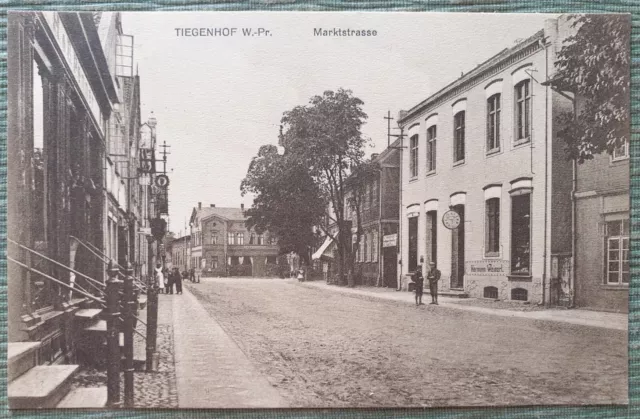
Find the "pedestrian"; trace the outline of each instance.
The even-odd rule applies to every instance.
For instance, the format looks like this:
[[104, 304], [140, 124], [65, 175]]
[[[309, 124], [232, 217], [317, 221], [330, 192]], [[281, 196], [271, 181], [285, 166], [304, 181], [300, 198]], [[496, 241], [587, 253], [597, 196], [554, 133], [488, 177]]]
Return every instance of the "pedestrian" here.
[[427, 278], [429, 281], [430, 292], [432, 300], [431, 304], [438, 305], [438, 282], [441, 277], [441, 272], [436, 268], [436, 264], [433, 261], [429, 263], [430, 269], [427, 275]]
[[413, 280], [415, 284], [415, 298], [416, 306], [423, 305], [422, 300], [423, 293], [424, 279], [422, 272], [422, 265], [418, 265], [414, 274]]
[[298, 271], [297, 278], [299, 282], [303, 282], [304, 280], [304, 272], [302, 268], [301, 267]]
[[175, 267], [173, 271], [173, 283], [175, 284], [176, 288], [176, 294], [182, 294], [182, 277], [179, 268]]
[[195, 268], [191, 268], [189, 272], [189, 278], [191, 281], [191, 282], [195, 283]]
[[183, 272], [182, 273], [182, 281], [184, 282], [188, 281], [189, 277], [189, 271], [185, 268]]
[[161, 293], [165, 286], [165, 281], [163, 272], [160, 263], [158, 263], [155, 269], [155, 285], [157, 288], [159, 293]]
[[165, 269], [164, 274], [164, 280], [165, 290], [165, 294], [169, 294], [170, 289], [170, 287], [172, 291], [171, 276], [170, 271], [167, 269]]

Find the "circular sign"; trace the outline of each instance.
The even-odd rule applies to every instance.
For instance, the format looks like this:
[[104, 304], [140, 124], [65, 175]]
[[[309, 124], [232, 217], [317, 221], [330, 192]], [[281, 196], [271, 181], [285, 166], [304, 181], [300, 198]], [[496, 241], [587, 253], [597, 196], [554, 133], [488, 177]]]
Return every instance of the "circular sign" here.
[[443, 214], [442, 221], [445, 227], [451, 230], [456, 229], [460, 225], [461, 219], [460, 215], [455, 211], [453, 210], [449, 210]]
[[158, 175], [155, 180], [156, 185], [161, 188], [166, 188], [169, 184], [169, 177], [163, 174], [162, 175]]

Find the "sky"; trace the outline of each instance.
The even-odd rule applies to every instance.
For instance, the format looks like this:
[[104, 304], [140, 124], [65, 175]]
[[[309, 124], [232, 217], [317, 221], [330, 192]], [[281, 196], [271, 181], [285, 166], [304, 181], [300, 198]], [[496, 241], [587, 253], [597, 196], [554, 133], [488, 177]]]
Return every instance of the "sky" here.
[[[171, 182], [169, 192], [170, 230], [178, 234], [185, 232], [192, 209], [201, 201], [203, 206], [251, 207], [252, 196], [241, 196], [240, 186], [251, 160], [262, 144], [277, 144], [279, 125], [283, 112], [307, 103], [311, 97], [327, 90], [349, 89], [364, 102], [363, 108], [369, 117], [362, 130], [371, 141], [365, 154], [379, 153], [387, 147], [387, 111], [395, 118], [399, 110], [410, 108], [495, 54], [543, 28], [544, 20], [555, 16], [538, 14], [388, 13], [261, 12], [123, 12], [122, 17], [123, 32], [134, 36], [134, 59], [141, 81], [141, 108], [143, 122], [153, 113], [157, 119], [157, 140], [169, 144], [168, 167]], [[314, 28], [331, 28], [376, 30], [377, 36], [359, 37], [314, 37]], [[177, 28], [236, 28], [235, 35], [202, 37], [178, 36]], [[243, 36], [242, 28], [269, 30], [268, 36]]]

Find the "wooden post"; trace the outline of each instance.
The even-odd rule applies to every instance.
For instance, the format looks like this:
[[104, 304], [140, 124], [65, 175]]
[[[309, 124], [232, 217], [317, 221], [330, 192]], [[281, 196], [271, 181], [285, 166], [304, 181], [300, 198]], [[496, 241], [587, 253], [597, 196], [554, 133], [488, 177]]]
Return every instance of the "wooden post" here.
[[137, 304], [133, 287], [133, 269], [131, 263], [127, 262], [125, 273], [123, 303], [124, 313], [124, 354], [125, 358], [124, 375], [124, 406], [128, 408], [132, 408], [134, 403], [134, 385], [133, 350], [134, 319], [135, 311], [135, 304]]
[[107, 318], [107, 371], [108, 405], [111, 407], [121, 407], [120, 394], [120, 376], [121, 366], [119, 340], [120, 299], [119, 292], [123, 282], [117, 279], [118, 270], [111, 259], [108, 266], [108, 278], [106, 286]]
[[158, 301], [158, 290], [154, 274], [152, 273], [149, 278], [149, 282], [147, 288], [147, 308], [146, 351], [146, 371], [151, 372], [157, 370], [157, 355], [156, 351], [157, 333]]

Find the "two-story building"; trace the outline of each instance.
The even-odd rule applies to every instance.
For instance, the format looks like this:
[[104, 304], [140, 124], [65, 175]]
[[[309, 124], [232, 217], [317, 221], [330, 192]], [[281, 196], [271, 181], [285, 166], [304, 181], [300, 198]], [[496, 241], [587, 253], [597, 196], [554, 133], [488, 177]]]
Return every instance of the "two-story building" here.
[[563, 18], [547, 20], [543, 30], [492, 57], [399, 116], [399, 124], [405, 135], [403, 139], [400, 207], [401, 279], [405, 288], [408, 276], [421, 264], [427, 268], [429, 262], [435, 262], [443, 275], [439, 285], [441, 292], [481, 297], [529, 301], [548, 304], [552, 265], [571, 253], [571, 163], [566, 160], [562, 142], [556, 139], [557, 125], [553, 117], [560, 111], [571, 110], [572, 102], [542, 83], [553, 73], [557, 53], [570, 29]]
[[217, 207], [213, 204], [208, 207], [203, 207], [199, 201], [198, 206], [193, 209], [189, 224], [191, 241], [191, 266], [194, 267], [198, 276], [275, 276], [279, 273], [278, 260], [279, 249], [275, 235], [271, 236], [267, 232], [260, 234], [247, 228], [245, 224], [247, 218], [244, 213], [244, 204], [239, 208]]

